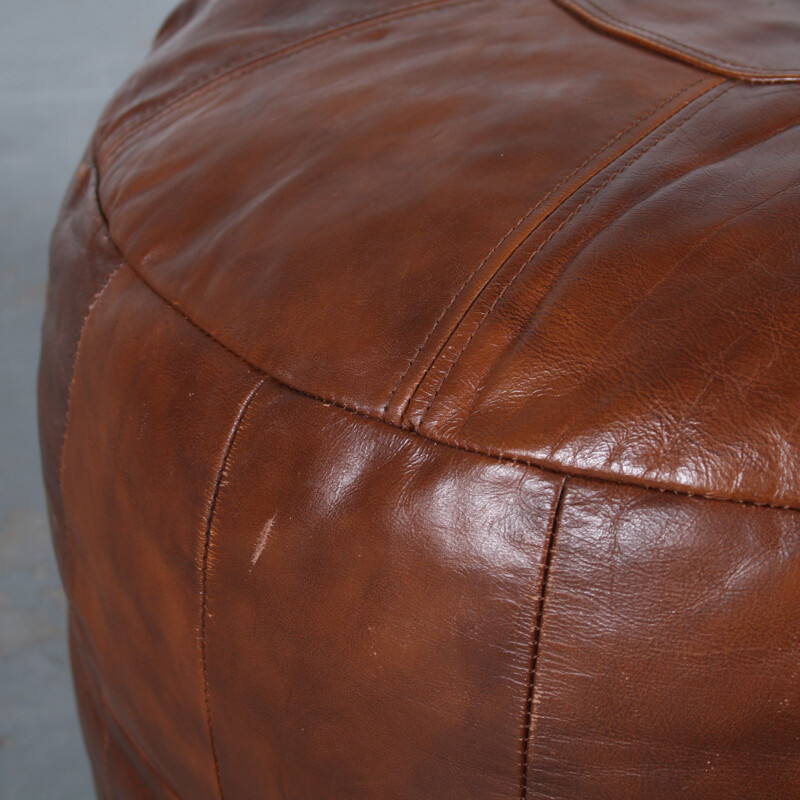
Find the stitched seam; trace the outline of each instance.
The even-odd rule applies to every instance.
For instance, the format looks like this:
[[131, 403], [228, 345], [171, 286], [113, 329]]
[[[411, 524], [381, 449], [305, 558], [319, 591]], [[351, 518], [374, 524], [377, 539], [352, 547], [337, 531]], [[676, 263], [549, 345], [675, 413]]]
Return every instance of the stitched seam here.
[[[76, 623], [75, 628], [75, 641], [82, 649], [84, 659], [96, 688], [101, 707], [105, 715], [111, 720], [141, 761], [149, 770], [152, 775], [175, 800], [180, 800], [180, 796], [170, 785], [136, 743], [111, 708], [106, 698], [87, 644], [88, 635], [87, 628], [82, 616], [72, 600], [68, 597], [69, 611]], [[107, 724], [106, 733], [106, 738], [110, 743], [110, 735]], [[109, 784], [108, 791], [108, 797], [114, 797]]]
[[207, 604], [207, 595], [209, 560], [214, 517], [222, 482], [227, 472], [228, 463], [236, 438], [248, 409], [260, 389], [267, 379], [262, 377], [254, 386], [245, 398], [233, 423], [224, 449], [209, 506], [209, 510], [203, 538], [200, 581], [201, 587], [199, 636], [205, 712], [218, 792], [221, 800], [223, 796], [218, 756], [214, 736], [211, 715], [209, 683], [207, 659], [207, 642], [206, 633], [208, 613]]
[[127, 132], [146, 124], [175, 102], [182, 100], [199, 88], [203, 88], [217, 79], [252, 63], [264, 59], [279, 58], [291, 50], [302, 47], [327, 34], [345, 30], [365, 22], [383, 20], [410, 10], [432, 5], [428, 2], [390, 8], [378, 14], [364, 15], [313, 30], [303, 37], [289, 42], [272, 50], [262, 48], [256, 49], [244, 56], [232, 60], [180, 87], [169, 94], [157, 104], [140, 115], [136, 115], [109, 132], [107, 141], [120, 136], [124, 136]]
[[[166, 791], [176, 800], [180, 800], [178, 793], [167, 783], [165, 779], [139, 748], [129, 734], [125, 731], [120, 722], [110, 708], [101, 687], [98, 687], [101, 702], [104, 713], [111, 719], [116, 727], [125, 738], [129, 745], [135, 752], [140, 761], [147, 767], [151, 774]], [[110, 743], [110, 732], [107, 732], [107, 738]], [[109, 797], [114, 797], [113, 792], [109, 791]]]
[[[64, 474], [65, 470], [64, 461], [72, 412], [73, 396], [78, 362], [81, 350], [92, 312], [100, 301], [114, 278], [126, 264], [124, 258], [112, 270], [101, 287], [94, 295], [83, 318], [72, 364], [67, 394], [64, 428], [60, 445], [58, 466], [59, 470], [59, 488], [61, 495], [61, 503], [64, 504], [65, 490]], [[65, 583], [69, 582], [70, 574], [69, 564], [70, 558], [70, 538], [69, 527], [65, 518], [64, 523], [63, 552], [64, 568], [64, 577]], [[101, 211], [100, 216], [108, 231], [107, 221]]]
[[97, 144], [97, 150], [104, 148], [106, 144], [111, 145], [105, 155], [109, 159], [153, 123], [165, 115], [203, 96], [214, 89], [229, 82], [323, 44], [358, 35], [390, 20], [414, 17], [480, 2], [485, 0], [430, 0], [426, 3], [396, 8], [381, 14], [364, 16], [343, 24], [323, 28], [311, 35], [274, 51], [267, 51], [262, 55], [254, 54], [245, 60], [239, 59], [226, 65], [193, 83], [154, 109], [147, 116], [135, 118], [134, 122], [124, 125], [108, 134], [107, 138]]
[[[471, 342], [493, 310], [525, 270], [548, 243], [601, 191], [628, 168], [634, 164], [654, 147], [689, 121], [697, 114], [728, 91], [732, 85], [728, 84], [723, 90], [715, 94], [695, 109], [686, 117], [667, 129], [659, 136], [650, 142], [636, 155], [612, 173], [589, 194], [540, 244], [530, 256], [523, 262], [487, 309], [479, 318], [473, 330], [440, 379], [437, 387], [426, 404], [421, 416], [419, 425], [420, 429], [431, 406], [442, 389], [453, 369], [460, 360]], [[662, 123], [674, 119], [674, 114]], [[721, 84], [716, 84], [712, 89]]]
[[559, 490], [550, 522], [542, 557], [541, 588], [536, 605], [536, 610], [531, 634], [530, 663], [521, 748], [520, 793], [520, 800], [526, 800], [528, 792], [529, 747], [533, 722], [533, 711], [536, 683], [536, 677], [547, 587], [554, 550], [557, 528], [568, 478], [564, 477]]
[[[103, 740], [101, 760], [102, 780], [104, 794], [105, 798], [113, 798], [109, 766], [110, 736], [110, 726], [109, 721], [112, 716], [109, 710], [98, 678], [93, 668], [87, 664], [80, 665], [86, 675], [87, 682], [91, 679], [95, 686], [99, 702], [98, 704], [90, 694], [90, 698], [99, 709], [103, 724]], [[83, 631], [84, 623], [73, 607], [72, 600], [68, 597], [68, 634], [71, 648], [79, 647], [83, 650], [82, 661], [90, 662], [87, 645], [82, 639], [85, 635]]]
[[[592, 0], [572, 0], [577, 3], [581, 2], [595, 9], [599, 13], [628, 31], [636, 31], [667, 45], [673, 45], [679, 52], [694, 53], [709, 59], [713, 62], [764, 75], [783, 77], [785, 73], [780, 70], [758, 67], [733, 61], [691, 45], [679, 41], [659, 32], [654, 31], [622, 19], [612, 14]], [[795, 73], [794, 67], [785, 72]]]
[[[440, 323], [462, 294], [466, 287], [500, 247], [545, 203], [572, 178], [588, 165], [598, 156], [611, 147], [616, 141], [684, 93], [708, 79], [704, 77], [684, 87], [625, 127], [589, 156], [571, 172], [563, 178], [524, 214], [514, 224], [467, 277], [432, 326], [422, 343], [416, 350], [404, 371], [393, 387], [381, 413], [386, 414], [396, 392], [414, 365], [419, 355], [438, 328]], [[446, 340], [412, 391], [401, 413], [401, 420], [414, 394], [446, 344]], [[494, 278], [502, 265], [501, 264], [475, 294], [476, 298]], [[570, 193], [570, 197], [597, 173], [593, 173]], [[467, 312], [466, 311], [452, 329], [457, 329]], [[530, 231], [525, 234], [526, 238], [530, 235]]]
[[620, 480], [608, 475], [600, 475], [587, 471], [571, 471], [531, 459], [514, 456], [487, 448], [479, 449], [461, 441], [435, 438], [414, 430], [402, 428], [378, 416], [371, 415], [334, 399], [317, 395], [294, 386], [268, 373], [218, 339], [189, 316], [176, 304], [160, 293], [131, 263], [127, 262], [128, 269], [152, 292], [198, 331], [235, 358], [276, 385], [295, 394], [344, 411], [364, 420], [371, 420], [387, 426], [396, 432], [400, 432], [424, 441], [468, 453], [533, 468], [550, 475], [584, 479], [627, 488], [635, 488], [683, 497], [703, 499], [718, 502], [724, 502], [753, 507], [800, 512], [800, 508], [790, 505], [783, 505], [753, 500], [717, 496], [688, 490], [660, 486], [636, 480]]
[[[672, 45], [681, 52], [694, 53], [712, 60], [713, 62], [766, 75], [773, 75], [777, 72], [783, 74], [781, 70], [773, 70], [768, 68], [758, 67], [730, 60], [689, 44], [682, 42], [660, 32], [657, 32], [620, 18], [610, 13], [592, 0], [581, 0], [587, 5], [592, 7], [599, 13], [628, 31], [637, 31], [660, 42]], [[793, 68], [786, 72], [794, 72]]]
[[[473, 277], [503, 243], [519, 226], [527, 218], [544, 202], [593, 159], [609, 147], [622, 136], [673, 101], [680, 95], [708, 79], [704, 77], [683, 88], [621, 131], [593, 154], [555, 187], [520, 220], [492, 250], [459, 289], [456, 295], [437, 321], [414, 357], [419, 353], [435, 330], [441, 320], [461, 294], [463, 290]], [[495, 279], [502, 268], [513, 255], [516, 249], [496, 268], [476, 293], [470, 305], [456, 323], [410, 394], [401, 414], [401, 422], [418, 390], [426, 379], [454, 334], [459, 328], [482, 293]], [[560, 203], [559, 207], [570, 198], [598, 173], [594, 172], [590, 175]], [[538, 229], [538, 225], [525, 234], [525, 239]], [[399, 380], [392, 392], [392, 397], [401, 382]], [[629, 147], [616, 158], [621, 157], [629, 151]], [[402, 377], [407, 376], [411, 364]], [[387, 401], [384, 413], [388, 407], [390, 401]]]

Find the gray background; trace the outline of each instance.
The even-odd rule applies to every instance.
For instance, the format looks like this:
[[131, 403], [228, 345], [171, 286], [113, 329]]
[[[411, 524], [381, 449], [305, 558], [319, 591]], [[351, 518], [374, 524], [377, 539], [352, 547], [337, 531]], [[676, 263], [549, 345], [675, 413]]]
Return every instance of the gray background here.
[[4, 800], [88, 800], [93, 791], [71, 691], [65, 633], [65, 604], [51, 551], [41, 484], [35, 421], [35, 381], [46, 274], [47, 243], [62, 195], [106, 99], [145, 55], [151, 39], [175, 0], [0, 0], [0, 299], [0, 522], [0, 797]]

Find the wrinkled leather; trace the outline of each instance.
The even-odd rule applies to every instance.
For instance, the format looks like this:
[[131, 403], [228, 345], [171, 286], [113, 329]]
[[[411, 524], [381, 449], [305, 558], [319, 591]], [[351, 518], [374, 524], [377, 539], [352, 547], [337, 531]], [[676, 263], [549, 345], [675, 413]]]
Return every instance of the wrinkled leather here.
[[70, 644], [81, 719], [101, 798], [266, 798], [278, 800], [709, 799], [800, 798], [800, 442], [799, 299], [800, 91], [788, 43], [800, 19], [792, 4], [737, 0], [738, 16], [709, 0], [681, 9], [667, 4], [536, 0], [399, 2], [188, 0], [166, 20], [146, 61], [109, 104], [65, 201], [53, 239], [39, 388], [42, 453], [54, 538], [70, 606]]

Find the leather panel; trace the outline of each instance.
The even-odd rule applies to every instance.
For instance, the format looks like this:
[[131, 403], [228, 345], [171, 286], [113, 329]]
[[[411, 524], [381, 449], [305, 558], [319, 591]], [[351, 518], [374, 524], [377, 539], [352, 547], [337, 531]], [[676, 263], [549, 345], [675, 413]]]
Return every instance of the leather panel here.
[[[130, 262], [163, 294], [226, 345], [284, 383], [376, 416], [393, 418], [478, 290], [527, 233], [593, 173], [719, 79], [597, 35], [548, 0], [440, 5], [349, 31], [346, 38], [325, 39], [279, 62], [268, 62], [214, 84], [159, 117], [119, 149], [99, 148], [101, 197], [113, 237]], [[594, 68], [610, 60], [618, 64], [614, 71]]]
[[182, 103], [192, 94], [205, 92], [211, 83], [228, 80], [239, 71], [256, 64], [278, 61], [328, 38], [333, 38], [392, 16], [433, 8], [444, 2], [465, 2], [456, 0], [326, 0], [183, 0], [166, 18], [154, 40], [152, 48], [145, 62], [120, 88], [105, 109], [98, 126], [98, 136], [116, 148], [172, 106]]
[[800, 783], [800, 685], [796, 679], [800, 655], [800, 514], [699, 498], [683, 498], [630, 487], [600, 486], [585, 480], [569, 480], [555, 533], [536, 672], [528, 768], [529, 798], [552, 797], [561, 800], [611, 800], [684, 797], [747, 800], [796, 797]]
[[76, 366], [63, 466], [66, 517], [65, 546], [68, 550], [66, 588], [82, 621], [110, 710], [157, 773], [166, 776], [180, 797], [217, 798], [208, 732], [201, 653], [203, 550], [210, 508], [227, 439], [242, 405], [259, 377], [192, 327], [126, 269], [117, 272], [88, 320]]
[[624, 160], [600, 174], [533, 235], [477, 301], [416, 394], [408, 423], [437, 439], [510, 455], [538, 465], [686, 492], [780, 506], [800, 507], [800, 430], [797, 425], [800, 389], [795, 355], [800, 347], [800, 273], [798, 267], [800, 232], [793, 221], [800, 198], [800, 88], [726, 85], [709, 93], [631, 151]]
[[63, 503], [59, 481], [60, 458], [66, 422], [69, 390], [79, 341], [84, 321], [92, 304], [112, 274], [121, 264], [121, 256], [109, 237], [106, 225], [97, 203], [97, 175], [90, 156], [86, 154], [67, 189], [50, 242], [50, 267], [42, 334], [42, 346], [38, 378], [38, 424], [45, 490], [59, 566], [64, 574], [64, 557], [58, 532], [63, 526]]
[[113, 718], [103, 696], [103, 688], [88, 652], [81, 630], [81, 625], [75, 616], [71, 614], [69, 635], [72, 670], [81, 721], [86, 742], [90, 752], [98, 800], [175, 800], [178, 796], [143, 758], [142, 754], [120, 728]]
[[657, 0], [556, 0], [560, 4], [599, 29], [646, 47], [654, 49], [700, 67], [733, 77], [760, 82], [800, 81], [800, 14], [795, 0], [727, 0], [723, 3], [712, 0], [672, 0], [668, 3]]
[[534, 627], [551, 523], [561, 479], [516, 465], [456, 451], [267, 384], [261, 389], [243, 419], [224, 474], [209, 544], [207, 647], [211, 719], [224, 797], [422, 800], [461, 798], [516, 800]]

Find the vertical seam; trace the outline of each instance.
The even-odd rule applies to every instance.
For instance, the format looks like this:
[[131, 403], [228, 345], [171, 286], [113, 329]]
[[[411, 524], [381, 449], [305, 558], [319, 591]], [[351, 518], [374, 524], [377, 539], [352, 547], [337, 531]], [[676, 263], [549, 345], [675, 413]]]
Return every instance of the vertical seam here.
[[[150, 774], [174, 800], [180, 800], [179, 795], [166, 780], [127, 730], [111, 707], [105, 693], [94, 657], [90, 652], [90, 638], [87, 625], [75, 603], [67, 597], [69, 621], [73, 637], [70, 645], [81, 648], [80, 656], [87, 680], [91, 681], [97, 696], [90, 696], [90, 700], [103, 715], [106, 724], [104, 740], [104, 747], [110, 744], [110, 723], [114, 725], [120, 735], [131, 748], [143, 766], [147, 768]], [[110, 772], [108, 772], [106, 781], [109, 798], [113, 800], [114, 794], [111, 787]], [[103, 751], [103, 765], [107, 769], [108, 750]], [[139, 772], [138, 766], [133, 766]], [[132, 763], [130, 758], [127, 763]]]
[[[103, 727], [103, 736], [100, 763], [95, 765], [99, 768], [102, 786], [98, 785], [97, 790], [103, 792], [103, 797], [113, 800], [114, 794], [112, 790], [110, 771], [108, 766], [110, 746], [110, 722], [113, 717], [108, 707], [100, 680], [95, 668], [90, 662], [85, 625], [72, 600], [67, 597], [68, 609], [68, 637], [77, 680], [78, 658], [82, 662], [80, 666], [87, 684], [88, 699], [97, 711]], [[90, 742], [88, 728], [85, 732], [87, 747]], [[88, 684], [92, 683], [95, 690], [96, 698]], [[82, 652], [77, 652], [80, 647]]]
[[209, 510], [203, 536], [200, 570], [200, 611], [199, 640], [204, 702], [207, 726], [219, 799], [222, 800], [223, 796], [219, 764], [211, 717], [210, 696], [207, 657], [207, 644], [206, 633], [208, 612], [207, 605], [207, 594], [209, 559], [213, 524], [222, 483], [227, 472], [229, 460], [238, 434], [245, 416], [256, 395], [266, 382], [266, 378], [262, 378], [253, 387], [243, 401], [231, 428], [224, 448], [217, 476], [209, 505]]
[[[131, 737], [124, 729], [114, 713], [109, 706], [103, 688], [98, 682], [97, 689], [101, 707], [105, 718], [106, 726], [104, 741], [103, 764], [105, 782], [110, 800], [114, 800], [115, 795], [112, 790], [108, 765], [108, 758], [110, 743], [110, 725], [114, 725], [145, 767], [149, 769], [152, 776], [167, 793], [175, 800], [180, 800], [180, 796], [166, 781]], [[132, 760], [128, 759], [128, 764]]]
[[68, 588], [70, 573], [69, 565], [70, 557], [70, 527], [66, 520], [65, 493], [65, 455], [72, 412], [73, 397], [79, 358], [92, 313], [101, 300], [112, 281], [127, 263], [123, 260], [114, 267], [99, 290], [95, 293], [90, 302], [82, 321], [73, 359], [68, 388], [64, 421], [64, 428], [61, 439], [58, 461], [58, 484], [61, 495], [61, 504], [65, 514], [63, 544], [64, 578], [65, 588]]
[[[713, 95], [695, 109], [690, 114], [662, 132], [659, 136], [648, 142], [641, 151], [614, 171], [585, 197], [547, 236], [536, 248], [532, 254], [524, 261], [501, 290], [491, 304], [480, 316], [474, 328], [440, 379], [437, 387], [427, 402], [423, 410], [417, 427], [421, 429], [429, 411], [453, 369], [464, 354], [476, 334], [481, 330], [484, 323], [496, 306], [518, 279], [544, 248], [588, 203], [621, 174], [660, 143], [683, 126], [701, 111], [728, 91], [733, 85], [729, 84]], [[660, 124], [665, 125], [687, 106], [683, 106]], [[709, 93], [721, 85], [722, 81], [709, 88]], [[631, 151], [626, 151], [622, 155], [627, 155]], [[464, 320], [463, 317], [456, 330]]]
[[541, 588], [538, 599], [531, 635], [530, 662], [521, 747], [520, 784], [520, 800], [527, 800], [528, 790], [529, 747], [533, 721], [534, 696], [540, 643], [549, 574], [555, 546], [556, 534], [568, 478], [566, 476], [561, 483], [550, 522], [542, 557]]

